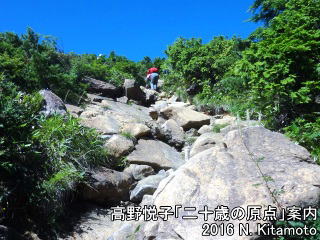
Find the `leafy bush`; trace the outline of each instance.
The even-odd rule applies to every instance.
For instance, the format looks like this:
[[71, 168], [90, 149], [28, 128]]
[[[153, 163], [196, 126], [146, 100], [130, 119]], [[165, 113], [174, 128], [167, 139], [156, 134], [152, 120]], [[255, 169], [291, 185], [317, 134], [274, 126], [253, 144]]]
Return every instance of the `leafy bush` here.
[[[45, 36], [36, 33], [30, 28], [28, 28], [26, 34], [18, 35], [10, 32], [0, 33], [0, 71], [4, 74], [5, 78], [13, 82], [21, 90], [30, 93], [46, 88], [51, 90], [63, 99], [65, 99], [70, 102], [77, 103], [81, 95], [86, 91], [87, 85], [81, 81], [83, 77], [87, 76], [104, 81], [109, 82], [117, 86], [121, 86], [126, 78], [132, 79], [136, 79], [139, 84], [144, 85], [144, 79], [148, 63], [142, 61], [138, 63], [131, 61], [125, 57], [116, 55], [115, 52], [111, 52], [109, 57], [103, 56], [97, 56], [94, 54], [86, 54], [78, 55], [73, 53], [65, 54], [58, 49], [56, 42], [53, 37]], [[150, 64], [160, 66], [164, 60], [160, 58], [156, 58], [153, 63], [150, 59]]]
[[47, 159], [42, 163], [47, 172], [39, 186], [44, 190], [42, 196], [35, 198], [42, 201], [46, 200], [45, 207], [46, 215], [51, 217], [52, 221], [61, 214], [65, 203], [65, 194], [74, 191], [76, 184], [84, 180], [84, 175], [86, 171], [95, 166], [108, 164], [107, 157], [107, 153], [103, 145], [104, 142], [99, 137], [97, 132], [93, 130], [80, 125], [79, 120], [69, 115], [66, 119], [62, 116], [57, 115], [39, 122], [39, 128], [34, 131], [32, 136], [34, 141], [38, 143], [45, 154]]
[[314, 228], [317, 230], [317, 234], [313, 236], [290, 236], [290, 238], [286, 236], [282, 236], [277, 238], [277, 240], [296, 240], [300, 239], [307, 240], [305, 239], [312, 240], [318, 240], [320, 236], [320, 211], [318, 208], [317, 214], [317, 218], [316, 220], [310, 219], [303, 221], [278, 221], [275, 223], [276, 227], [291, 227], [295, 228], [297, 227], [304, 228], [306, 225], [308, 229], [313, 228]]
[[320, 2], [311, 0], [292, 0], [287, 2], [285, 10], [271, 20], [269, 26], [260, 31], [256, 36], [259, 41], [252, 44], [250, 48], [243, 53], [243, 57], [236, 65], [234, 69], [234, 75], [244, 79], [248, 88], [246, 92], [248, 102], [264, 114], [267, 125], [272, 128], [278, 129], [287, 125], [294, 119], [302, 114], [313, 112], [316, 106], [314, 102], [316, 96], [320, 91], [318, 64], [320, 44], [319, 40], [320, 28], [319, 30], [320, 18]]
[[10, 81], [0, 80], [0, 158], [0, 209], [5, 209], [0, 217], [1, 223], [8, 225], [19, 226], [23, 227], [27, 224], [35, 225], [37, 231], [53, 223], [65, 208], [75, 190], [76, 184], [85, 180], [85, 173], [89, 168], [99, 165], [108, 165], [107, 151], [103, 148], [103, 142], [94, 130], [81, 126], [78, 120], [70, 116], [65, 117], [55, 116], [46, 119], [38, 113], [42, 106], [42, 97], [38, 94], [26, 94], [18, 91], [16, 86]]
[[71, 65], [70, 57], [69, 56], [58, 51], [56, 43], [52, 37], [46, 36], [42, 37], [34, 32], [32, 29], [28, 28], [27, 33], [20, 36], [10, 32], [4, 33], [0, 33], [0, 70], [4, 75], [4, 77], [17, 85], [19, 89], [29, 93], [45, 88], [51, 89], [53, 91], [63, 99], [64, 99], [68, 92], [68, 101], [77, 101], [77, 96], [85, 92], [86, 86], [80, 82], [80, 77]]
[[320, 163], [320, 118], [317, 118], [313, 121], [307, 120], [302, 118], [298, 118], [294, 120], [292, 124], [285, 128], [284, 129], [287, 136], [296, 141], [303, 146], [309, 149], [311, 153], [319, 165]]
[[167, 86], [171, 84], [173, 88], [180, 86], [186, 89], [194, 84], [199, 86], [199, 91], [206, 95], [211, 95], [211, 87], [216, 83], [221, 80], [225, 73], [229, 71], [231, 67], [241, 56], [240, 51], [248, 45], [248, 42], [237, 38], [227, 39], [221, 36], [215, 38], [207, 44], [202, 44], [202, 40], [193, 38], [191, 39], [186, 39], [180, 38], [172, 45], [167, 48], [166, 53], [168, 57], [166, 61], [165, 66], [171, 71], [166, 77]]
[[37, 144], [32, 141], [32, 133], [38, 126], [38, 112], [41, 107], [42, 98], [39, 94], [31, 95], [27, 95], [19, 92], [13, 83], [1, 79], [0, 84], [0, 139], [1, 143], [0, 148], [0, 177], [1, 209], [6, 209], [3, 213], [3, 219], [14, 222], [20, 220], [24, 225], [25, 223], [20, 217], [28, 215], [29, 207], [29, 201], [28, 197], [35, 191], [37, 183], [37, 179], [41, 178], [43, 172], [41, 168], [41, 150]]
[[[72, 55], [72, 65], [80, 77], [88, 76], [93, 78], [114, 84], [116, 86], [122, 86], [125, 79], [136, 79], [142, 85], [144, 81], [144, 74], [141, 74], [141, 65], [129, 60], [125, 57], [116, 55], [115, 52], [110, 52], [109, 58], [103, 55], [98, 57], [94, 54]], [[142, 70], [146, 72], [146, 69]]]

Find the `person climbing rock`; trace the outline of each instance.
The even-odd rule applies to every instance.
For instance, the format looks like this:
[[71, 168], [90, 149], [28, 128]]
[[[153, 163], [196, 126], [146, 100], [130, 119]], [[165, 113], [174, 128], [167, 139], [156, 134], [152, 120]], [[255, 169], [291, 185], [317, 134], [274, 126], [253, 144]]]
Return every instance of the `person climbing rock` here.
[[159, 78], [158, 70], [159, 69], [154, 67], [149, 69], [148, 68], [147, 77], [147, 85], [149, 81], [150, 83], [150, 88], [153, 90], [157, 90], [157, 86]]

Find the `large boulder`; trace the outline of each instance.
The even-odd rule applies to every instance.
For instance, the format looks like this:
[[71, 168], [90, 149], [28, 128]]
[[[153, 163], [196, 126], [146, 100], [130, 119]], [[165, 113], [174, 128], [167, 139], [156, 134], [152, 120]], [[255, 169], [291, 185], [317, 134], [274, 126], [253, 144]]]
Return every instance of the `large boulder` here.
[[187, 130], [191, 128], [196, 128], [198, 129], [204, 125], [206, 125], [210, 124], [210, 118], [209, 116], [199, 112], [197, 112], [189, 108], [169, 106], [169, 107], [162, 109], [160, 113], [163, 117], [167, 119], [171, 119], [175, 120], [178, 124], [179, 126], [183, 127], [184, 130]]
[[222, 143], [223, 136], [222, 135], [218, 133], [209, 132], [203, 134], [199, 137], [196, 140], [192, 145], [191, 149], [190, 154], [191, 157], [203, 151], [213, 147], [220, 143]]
[[133, 140], [132, 140], [120, 135], [114, 135], [105, 143], [105, 147], [107, 148], [109, 154], [114, 157], [117, 158], [124, 156], [124, 155], [129, 153], [130, 151], [134, 149], [134, 144]]
[[124, 87], [125, 95], [128, 99], [130, 99], [142, 102], [145, 101], [145, 94], [141, 89], [135, 80], [131, 79], [125, 79], [123, 86]]
[[164, 169], [177, 168], [183, 164], [184, 162], [181, 157], [179, 153], [172, 147], [160, 141], [152, 140], [148, 140], [140, 139], [136, 146], [136, 150], [131, 153], [127, 158], [129, 163], [138, 164], [148, 165], [152, 167], [157, 170], [158, 169]]
[[142, 179], [155, 174], [154, 170], [151, 166], [145, 165], [130, 164], [127, 168], [124, 169], [124, 172], [130, 175], [135, 179], [133, 180], [138, 180], [136, 181], [142, 180]]
[[123, 90], [122, 89], [111, 84], [103, 81], [97, 80], [93, 78], [89, 77], [85, 77], [84, 79], [83, 77], [83, 82], [87, 83], [89, 86], [87, 90], [89, 93], [100, 94], [103, 96], [112, 98], [116, 98], [122, 96], [123, 92]]
[[56, 114], [65, 115], [67, 112], [66, 106], [65, 105], [61, 99], [60, 97], [59, 97], [51, 91], [49, 90], [40, 90], [39, 92], [42, 97], [43, 97], [44, 101], [43, 107], [41, 111], [45, 116], [50, 116]]
[[162, 170], [156, 175], [149, 176], [139, 181], [137, 185], [135, 187], [130, 193], [130, 201], [138, 203], [142, 201], [144, 195], [152, 195], [156, 190], [159, 184], [163, 179], [167, 177], [168, 174], [163, 170]]
[[152, 120], [148, 113], [149, 109], [143, 106], [134, 104], [125, 104], [120, 102], [116, 102], [111, 100], [105, 99], [107, 100], [102, 100], [102, 102], [98, 104], [104, 111], [104, 115], [105, 114], [112, 116], [120, 122], [124, 124], [124, 125], [128, 123], [144, 123]]
[[145, 96], [144, 101], [145, 104], [149, 106], [150, 105], [154, 103], [158, 100], [158, 97], [159, 93], [157, 91], [150, 89], [145, 88], [141, 86], [142, 91], [143, 91]]
[[[284, 135], [270, 131], [262, 127], [248, 127], [241, 130], [230, 131], [224, 138], [225, 145], [208, 149], [196, 155], [167, 178], [161, 182], [153, 197], [153, 204], [158, 210], [162, 206], [176, 206], [181, 205], [178, 218], [169, 217], [168, 221], [146, 222], [140, 221], [136, 223], [130, 223], [134, 226], [140, 226], [140, 231], [135, 234], [135, 239], [183, 239], [187, 240], [202, 239], [231, 239], [244, 240], [256, 238], [255, 234], [258, 230], [257, 224], [270, 223], [266, 220], [249, 220], [245, 218], [227, 219], [219, 221], [215, 220], [214, 215], [210, 214], [205, 222], [203, 214], [198, 213], [199, 210], [204, 210], [207, 205], [208, 210], [218, 210], [227, 207], [229, 213], [240, 208], [244, 209], [246, 216], [248, 216], [248, 206], [256, 206], [261, 207], [259, 216], [263, 217], [268, 206], [275, 207], [278, 213], [284, 208], [295, 206], [305, 207], [318, 205], [320, 192], [319, 184], [320, 166], [310, 162], [310, 155], [306, 149], [289, 141]], [[234, 233], [230, 236], [202, 236], [204, 223], [217, 224], [234, 224]], [[248, 224], [252, 236], [239, 235], [239, 223]], [[198, 216], [198, 219], [188, 220], [181, 218], [189, 215]], [[183, 207], [195, 207], [195, 211], [189, 211]], [[166, 238], [162, 238], [165, 234]]]
[[183, 129], [179, 126], [175, 120], [171, 119], [169, 119], [163, 124], [162, 124], [160, 129], [161, 133], [164, 137], [168, 144], [177, 148], [180, 149], [183, 147], [184, 143], [184, 137], [185, 137]]
[[143, 124], [139, 123], [129, 123], [125, 125], [124, 125], [121, 130], [122, 132], [131, 134], [131, 135], [137, 139], [141, 138], [142, 137], [147, 136], [151, 133], [150, 128]]
[[99, 115], [89, 118], [82, 118], [81, 123], [86, 126], [89, 127], [94, 128], [99, 132], [102, 134], [107, 135], [109, 135], [119, 133], [120, 128], [120, 124], [113, 116], [109, 115]]
[[94, 171], [90, 172], [90, 176], [88, 181], [90, 185], [84, 184], [82, 190], [82, 195], [83, 199], [92, 201], [101, 204], [114, 203], [118, 203], [121, 201], [125, 201], [129, 200], [129, 190], [133, 181], [130, 175], [124, 173], [102, 167]]

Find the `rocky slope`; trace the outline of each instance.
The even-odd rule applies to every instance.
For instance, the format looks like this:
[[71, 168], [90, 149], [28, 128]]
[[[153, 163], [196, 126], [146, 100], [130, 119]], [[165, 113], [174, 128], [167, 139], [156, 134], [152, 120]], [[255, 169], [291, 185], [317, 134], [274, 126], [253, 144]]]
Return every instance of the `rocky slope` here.
[[[160, 94], [147, 89], [137, 87], [133, 80], [126, 80], [123, 91], [93, 80], [91, 90], [95, 95], [89, 94], [90, 102], [83, 110], [75, 106], [67, 105], [67, 111], [80, 118], [83, 124], [97, 129], [106, 140], [105, 146], [115, 162], [126, 164], [126, 169], [119, 171], [103, 168], [97, 169], [91, 173], [90, 185], [82, 188], [82, 198], [102, 206], [121, 206], [122, 208], [111, 209], [105, 214], [99, 216], [97, 209], [89, 211], [81, 217], [75, 227], [75, 231], [63, 239], [107, 239], [111, 240], [142, 239], [257, 239], [257, 225], [271, 222], [271, 218], [264, 219], [265, 211], [273, 207], [277, 208], [274, 214], [278, 216], [282, 208], [297, 206], [304, 207], [317, 205], [319, 200], [320, 167], [311, 162], [309, 152], [302, 147], [295, 144], [281, 134], [269, 131], [255, 121], [242, 121], [228, 115], [209, 116], [203, 113], [195, 111], [195, 107], [187, 103], [180, 102], [174, 97], [168, 99], [164, 93]], [[210, 226], [217, 224], [232, 224], [230, 235], [202, 236], [210, 232]], [[239, 224], [250, 227], [251, 236], [241, 236]], [[158, 213], [148, 217], [154, 217], [154, 221], [144, 221], [144, 217], [149, 214], [152, 207]], [[118, 214], [123, 221], [111, 221], [111, 215], [115, 216], [116, 211], [123, 211], [124, 215]], [[254, 211], [259, 211], [257, 219], [248, 217], [252, 207]], [[225, 126], [218, 134], [211, 130], [215, 127]], [[239, 211], [243, 208], [245, 216], [232, 216]], [[131, 220], [132, 215], [139, 219]], [[126, 96], [119, 96], [122, 91]], [[203, 214], [206, 209], [209, 213]]]

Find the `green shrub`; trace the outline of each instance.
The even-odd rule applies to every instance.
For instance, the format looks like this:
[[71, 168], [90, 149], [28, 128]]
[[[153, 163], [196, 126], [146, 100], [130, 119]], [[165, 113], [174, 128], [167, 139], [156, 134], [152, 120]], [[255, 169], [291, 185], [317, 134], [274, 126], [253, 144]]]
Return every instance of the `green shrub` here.
[[304, 228], [306, 225], [308, 229], [313, 228], [314, 228], [317, 230], [317, 234], [313, 236], [293, 236], [287, 237], [289, 236], [282, 236], [275, 239], [280, 240], [296, 240], [300, 239], [307, 240], [318, 240], [320, 237], [320, 211], [318, 208], [317, 214], [317, 218], [316, 220], [310, 219], [303, 221], [277, 221], [275, 224], [276, 227], [291, 227], [295, 228], [297, 227]]
[[46, 208], [50, 206], [46, 213], [51, 217], [52, 221], [61, 214], [63, 207], [59, 202], [65, 204], [63, 201], [65, 193], [73, 192], [77, 183], [84, 180], [84, 176], [87, 170], [99, 165], [108, 165], [107, 152], [103, 146], [104, 142], [99, 137], [96, 131], [80, 125], [79, 120], [70, 115], [66, 118], [62, 116], [57, 115], [39, 122], [39, 128], [33, 132], [33, 138], [35, 142], [39, 143], [47, 157], [46, 161], [42, 162], [47, 173], [41, 183], [41, 187], [44, 191], [42, 196], [38, 200], [46, 200]]
[[128, 166], [129, 166], [129, 163], [127, 157], [122, 157], [119, 159], [118, 160], [117, 164], [116, 162], [116, 167], [121, 167], [119, 168], [123, 169]]
[[270, 21], [269, 25], [255, 33], [256, 42], [252, 43], [250, 48], [243, 52], [243, 58], [234, 66], [234, 75], [244, 79], [248, 87], [247, 96], [247, 100], [256, 107], [257, 111], [261, 111], [265, 117], [267, 126], [274, 129], [278, 129], [290, 124], [290, 122], [301, 115], [315, 111], [316, 107], [315, 98], [318, 94], [320, 89], [319, 80], [319, 70], [318, 72], [320, 46], [319, 37], [320, 31], [319, 27], [320, 19], [320, 2], [311, 0], [292, 0], [286, 2], [284, 10]]
[[18, 91], [15, 85], [11, 81], [0, 80], [0, 163], [0, 209], [5, 209], [1, 218], [9, 224], [25, 224], [24, 217], [28, 215], [32, 211], [29, 207], [29, 198], [32, 192], [36, 192], [36, 188], [38, 181], [44, 174], [44, 170], [41, 166], [42, 152], [38, 145], [33, 142], [32, 137], [32, 133], [38, 126], [38, 119], [41, 117], [37, 114], [41, 108], [42, 102], [42, 97], [38, 94], [32, 95], [28, 95]]
[[292, 139], [296, 141], [301, 145], [307, 148], [318, 163], [319, 165], [320, 163], [320, 119], [319, 117], [312, 121], [306, 119], [300, 118], [295, 119], [292, 124], [285, 128], [284, 129], [286, 135]]
[[193, 84], [198, 86], [200, 92], [205, 95], [211, 95], [212, 93], [211, 89], [215, 83], [219, 82], [227, 72], [228, 72], [235, 62], [241, 58], [240, 52], [248, 45], [248, 41], [245, 41], [238, 38], [227, 39], [221, 36], [213, 38], [208, 44], [203, 44], [201, 39], [186, 39], [180, 38], [172, 45], [167, 48], [166, 53], [168, 57], [164, 65], [171, 72], [166, 77], [166, 87], [174, 90], [179, 87], [185, 89], [189, 88]]
[[77, 74], [81, 78], [86, 76], [90, 77], [113, 84], [116, 86], [122, 86], [124, 82], [124, 79], [135, 79], [141, 84], [143, 84], [144, 80], [143, 76], [140, 74], [141, 68], [140, 64], [131, 61], [125, 57], [116, 55], [115, 52], [111, 52], [109, 56], [110, 57], [102, 56], [97, 57], [95, 54], [71, 55], [72, 62], [72, 66]]
[[75, 165], [79, 169], [85, 169], [102, 163], [106, 163], [106, 155], [103, 146], [103, 141], [99, 139], [98, 134], [95, 130], [85, 127], [80, 124], [78, 119], [70, 115], [66, 119], [62, 116], [58, 115], [49, 118], [40, 122], [40, 128], [33, 132], [33, 138], [41, 144], [46, 151], [49, 157], [57, 161], [58, 166], [60, 161], [69, 162]]
[[81, 126], [78, 120], [69, 115], [65, 117], [57, 115], [46, 119], [38, 113], [42, 106], [42, 97], [38, 94], [26, 94], [18, 91], [15, 85], [9, 81], [0, 80], [0, 87], [0, 168], [0, 207], [2, 214], [0, 218], [1, 224], [24, 227], [27, 223], [36, 226], [36, 232], [54, 223], [57, 218], [62, 214], [75, 191], [78, 183], [85, 180], [86, 171], [98, 165], [108, 165], [107, 153], [103, 146], [104, 142], [98, 137], [98, 133], [91, 129]]
[[4, 74], [5, 78], [16, 84], [19, 88], [19, 89], [29, 93], [42, 89], [47, 88], [53, 91], [63, 99], [67, 96], [67, 100], [71, 102], [76, 102], [81, 94], [84, 92], [87, 86], [80, 82], [80, 76], [76, 70], [72, 65], [70, 56], [62, 53], [58, 50], [55, 40], [51, 37], [42, 37], [30, 28], [28, 28], [26, 33], [19, 36], [13, 33], [0, 33], [0, 71]]

